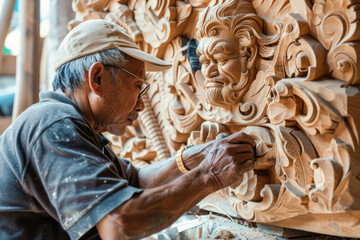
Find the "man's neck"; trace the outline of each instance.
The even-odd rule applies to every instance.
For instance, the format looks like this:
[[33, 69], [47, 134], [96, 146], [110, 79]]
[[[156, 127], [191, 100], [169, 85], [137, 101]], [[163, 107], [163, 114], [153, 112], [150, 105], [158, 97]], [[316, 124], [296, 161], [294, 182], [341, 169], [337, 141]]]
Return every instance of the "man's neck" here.
[[81, 89], [82, 90], [74, 90], [74, 92], [69, 91], [71, 90], [66, 89], [65, 92], [60, 89], [57, 89], [56, 92], [65, 96], [74, 102], [80, 109], [85, 118], [86, 118], [96, 132], [103, 132], [97, 126], [95, 118], [93, 113], [91, 109], [91, 105], [89, 101], [88, 95], [85, 90]]

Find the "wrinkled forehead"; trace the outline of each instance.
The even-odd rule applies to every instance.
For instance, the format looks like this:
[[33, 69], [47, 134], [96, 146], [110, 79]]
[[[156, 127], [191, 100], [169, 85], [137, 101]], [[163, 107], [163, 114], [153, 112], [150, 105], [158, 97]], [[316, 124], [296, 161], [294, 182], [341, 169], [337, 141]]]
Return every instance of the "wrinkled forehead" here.
[[220, 36], [206, 37], [201, 39], [199, 45], [197, 49], [197, 53], [199, 56], [202, 55], [213, 55], [219, 53], [229, 54], [233, 54], [234, 52], [239, 50], [239, 44], [236, 40], [234, 36], [228, 36], [227, 38], [221, 37], [224, 35], [218, 35]]

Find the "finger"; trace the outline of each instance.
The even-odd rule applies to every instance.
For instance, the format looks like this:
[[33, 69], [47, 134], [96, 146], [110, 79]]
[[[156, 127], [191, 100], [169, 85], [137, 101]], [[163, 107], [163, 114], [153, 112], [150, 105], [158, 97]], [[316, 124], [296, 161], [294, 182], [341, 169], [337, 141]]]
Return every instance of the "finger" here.
[[253, 160], [249, 160], [245, 162], [244, 162], [241, 164], [239, 174], [241, 175], [253, 169], [254, 167], [254, 162]]
[[237, 154], [233, 156], [232, 156], [235, 162], [239, 163], [240, 164], [249, 160], [254, 160], [254, 154], [252, 153], [240, 153], [238, 154]]
[[247, 153], [243, 153], [233, 156], [226, 156], [227, 163], [228, 162], [232, 162], [233, 166], [238, 169], [242, 168], [242, 166], [244, 163], [249, 161], [254, 162], [254, 159], [252, 154]]
[[255, 152], [254, 149], [251, 145], [246, 143], [247, 144], [235, 144], [229, 143], [231, 144], [227, 144], [227, 152], [232, 155], [242, 153], [247, 153], [245, 152], [252, 153], [254, 156]]
[[237, 132], [232, 135], [226, 138], [224, 139], [226, 139], [228, 143], [235, 143], [233, 144], [242, 143], [247, 143], [251, 145], [253, 148], [256, 145], [254, 139], [249, 135], [243, 132]]

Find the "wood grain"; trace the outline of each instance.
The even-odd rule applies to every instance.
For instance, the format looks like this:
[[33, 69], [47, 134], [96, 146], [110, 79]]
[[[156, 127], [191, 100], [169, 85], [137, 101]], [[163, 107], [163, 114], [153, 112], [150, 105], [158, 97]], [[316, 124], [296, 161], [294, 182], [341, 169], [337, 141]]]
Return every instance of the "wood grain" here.
[[[225, 200], [212, 202], [218, 209], [230, 204], [236, 214], [247, 220], [302, 230], [347, 237], [360, 237], [360, 192], [358, 188], [360, 181], [360, 151], [359, 147], [360, 115], [360, 19], [360, 2], [348, 0], [289, 1], [285, 0], [234, 0], [192, 1], [136, 0], [122, 1], [116, 4], [111, 1], [99, 0], [87, 5], [83, 1], [75, 1], [77, 16], [73, 22], [79, 22], [92, 18], [106, 17], [128, 29], [143, 50], [174, 64], [169, 72], [149, 74], [148, 81], [152, 84], [147, 97], [148, 103], [142, 119], [156, 119], [158, 129], [150, 135], [143, 131], [147, 138], [164, 139], [169, 152], [174, 155], [181, 146], [192, 143], [199, 144], [212, 140], [220, 133], [232, 133], [243, 130], [256, 140], [257, 160], [254, 170], [243, 175], [235, 185], [221, 191]], [[197, 54], [202, 65], [201, 70], [192, 71], [186, 50], [189, 38], [195, 38], [198, 42], [195, 54], [191, 55], [192, 61]], [[133, 140], [127, 138], [123, 145]], [[140, 121], [140, 126], [148, 123]]]

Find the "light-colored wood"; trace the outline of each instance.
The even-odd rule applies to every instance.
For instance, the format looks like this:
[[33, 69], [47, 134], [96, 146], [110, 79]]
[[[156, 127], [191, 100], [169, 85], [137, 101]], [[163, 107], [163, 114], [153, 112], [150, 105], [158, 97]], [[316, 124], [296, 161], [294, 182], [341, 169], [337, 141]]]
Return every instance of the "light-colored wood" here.
[[[310, 232], [323, 234], [328, 235], [340, 236], [345, 237], [358, 237], [353, 231], [358, 231], [359, 226], [357, 223], [360, 216], [360, 211], [353, 211], [350, 213], [319, 214], [311, 214], [311, 213], [294, 217], [295, 218], [287, 219], [282, 221], [274, 222], [266, 222], [267, 225], [275, 226], [293, 229], [301, 230], [305, 230]], [[227, 198], [220, 192], [215, 193], [210, 195], [201, 201], [199, 202], [198, 206], [202, 209], [213, 212], [218, 213], [232, 217], [241, 218], [241, 216], [236, 212]]]
[[[77, 8], [76, 23], [92, 18], [106, 17], [128, 29], [143, 50], [173, 63], [172, 69], [165, 73], [148, 74], [148, 81], [152, 84], [147, 97], [148, 103], [139, 124], [144, 125], [143, 119], [150, 118], [158, 123], [151, 123], [159, 129], [149, 134], [143, 126], [145, 138], [163, 138], [172, 156], [184, 145], [192, 143], [199, 144], [215, 139], [219, 133], [232, 133], [243, 131], [251, 135], [256, 141], [256, 160], [255, 169], [241, 176], [237, 183], [221, 191], [226, 201], [239, 216], [250, 221], [340, 236], [360, 237], [360, 192], [358, 188], [360, 181], [360, 151], [359, 147], [360, 111], [360, 2], [348, 0], [239, 0], [187, 1], [137, 0], [121, 1], [121, 9], [126, 18], [122, 18], [111, 8], [112, 0], [82, 1], [73, 1]], [[202, 65], [201, 69], [192, 69], [191, 64], [197, 61], [196, 52]], [[122, 145], [135, 141], [135, 134], [122, 139]], [[188, 44], [189, 38], [197, 38], [198, 46]], [[214, 202], [216, 208], [223, 208], [223, 201]], [[134, 35], [142, 34], [141, 41]]]
[[15, 75], [16, 73], [16, 56], [8, 55], [3, 55], [0, 59], [0, 75]]
[[20, 50], [17, 58], [16, 89], [13, 112], [13, 119], [15, 119], [27, 108], [32, 104], [38, 101], [40, 69], [40, 38], [39, 31], [40, 25], [39, 6], [40, 4], [38, 0], [20, 0], [19, 4], [20, 18]]
[[145, 129], [150, 138], [155, 149], [158, 155], [158, 159], [161, 160], [170, 157], [170, 154], [166, 146], [165, 140], [161, 134], [157, 134], [161, 131], [160, 130], [156, 117], [151, 107], [150, 102], [147, 95], [143, 96], [144, 107], [144, 111], [139, 114], [139, 117], [144, 126]]
[[3, 48], [5, 40], [9, 30], [12, 17], [16, 1], [17, 0], [0, 0], [0, 60], [3, 53]]

